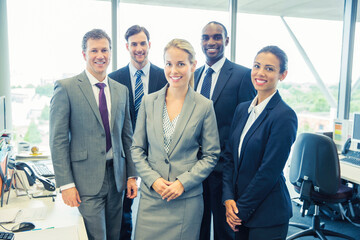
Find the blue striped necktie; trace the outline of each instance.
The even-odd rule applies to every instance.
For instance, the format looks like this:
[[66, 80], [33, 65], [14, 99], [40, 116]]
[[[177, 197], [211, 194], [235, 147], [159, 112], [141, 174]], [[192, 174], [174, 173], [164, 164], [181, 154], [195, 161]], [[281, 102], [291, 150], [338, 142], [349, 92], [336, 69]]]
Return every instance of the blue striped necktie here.
[[201, 91], [200, 93], [207, 98], [210, 99], [210, 93], [212, 82], [212, 75], [214, 72], [215, 71], [211, 68], [208, 68], [208, 69], [204, 78], [202, 85]]
[[142, 98], [144, 94], [143, 84], [141, 78], [142, 74], [143, 76], [143, 71], [141, 70], [137, 70], [136, 74], [135, 89], [135, 96], [134, 100], [135, 112], [135, 120], [136, 120], [139, 108], [140, 107]]

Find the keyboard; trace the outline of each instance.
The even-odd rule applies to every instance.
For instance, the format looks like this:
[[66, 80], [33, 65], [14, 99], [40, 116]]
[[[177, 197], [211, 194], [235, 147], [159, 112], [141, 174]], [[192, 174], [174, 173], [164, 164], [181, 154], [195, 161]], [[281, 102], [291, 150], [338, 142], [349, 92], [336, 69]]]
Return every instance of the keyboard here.
[[0, 232], [0, 240], [13, 240], [14, 238], [14, 233], [6, 232]]
[[360, 167], [360, 152], [356, 151], [349, 151], [346, 155], [342, 155], [345, 157], [341, 158], [341, 161], [344, 162], [354, 165], [358, 167]]
[[37, 173], [35, 174], [45, 177], [54, 177], [55, 175], [53, 170], [49, 168], [46, 164], [42, 163], [34, 162], [32, 165], [33, 170]]
[[358, 166], [360, 166], [360, 159], [348, 156], [345, 156], [347, 157], [341, 159], [341, 161], [352, 164]]

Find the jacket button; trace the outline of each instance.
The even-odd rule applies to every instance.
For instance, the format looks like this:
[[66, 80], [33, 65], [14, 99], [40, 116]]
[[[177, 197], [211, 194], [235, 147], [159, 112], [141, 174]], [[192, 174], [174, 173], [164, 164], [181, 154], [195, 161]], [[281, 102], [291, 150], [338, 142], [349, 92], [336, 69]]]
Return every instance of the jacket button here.
[[165, 159], [165, 163], [168, 164], [169, 164], [169, 163], [168, 159]]
[[101, 154], [104, 155], [105, 155], [105, 151], [101, 151]]
[[104, 134], [101, 135], [102, 137], [106, 137], [106, 135]]

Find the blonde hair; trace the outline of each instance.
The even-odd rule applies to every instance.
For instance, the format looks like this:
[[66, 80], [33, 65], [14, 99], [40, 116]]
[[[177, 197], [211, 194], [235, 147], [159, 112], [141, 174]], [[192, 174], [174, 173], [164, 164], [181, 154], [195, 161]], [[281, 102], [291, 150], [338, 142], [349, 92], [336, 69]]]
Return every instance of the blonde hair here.
[[[164, 61], [165, 59], [165, 54], [167, 50], [173, 47], [177, 48], [186, 52], [188, 55], [189, 62], [192, 64], [196, 61], [195, 56], [196, 54], [193, 47], [192, 46], [187, 40], [181, 39], [173, 39], [165, 46], [164, 51]], [[194, 73], [192, 73], [190, 79], [189, 84], [193, 89], [194, 85]]]

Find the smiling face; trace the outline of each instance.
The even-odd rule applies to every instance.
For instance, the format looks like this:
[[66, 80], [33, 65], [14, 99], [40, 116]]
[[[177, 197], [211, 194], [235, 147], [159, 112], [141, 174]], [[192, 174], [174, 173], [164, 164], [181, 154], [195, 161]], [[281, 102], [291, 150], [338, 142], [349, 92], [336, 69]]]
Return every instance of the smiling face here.
[[255, 89], [257, 90], [260, 102], [265, 99], [271, 95], [276, 91], [278, 82], [284, 80], [287, 74], [287, 70], [280, 74], [280, 62], [278, 58], [273, 54], [269, 52], [262, 52], [256, 56], [253, 66], [251, 74], [251, 78]]
[[225, 37], [225, 33], [223, 28], [220, 24], [210, 23], [204, 27], [202, 34], [202, 38], [201, 42], [202, 46], [202, 50], [204, 53], [206, 57], [206, 61], [209, 66], [211, 66], [214, 64], [224, 56], [224, 51], [229, 42], [229, 38]]
[[110, 63], [111, 55], [110, 49], [109, 42], [106, 38], [98, 39], [93, 39], [89, 38], [87, 42], [87, 47], [85, 52], [83, 51], [82, 53], [84, 58], [86, 62], [86, 68], [97, 80], [102, 81], [105, 79], [106, 75], [106, 71], [109, 64]]
[[171, 88], [178, 88], [187, 89], [190, 80], [193, 72], [195, 71], [196, 65], [196, 61], [192, 64], [189, 59], [189, 54], [183, 50], [175, 47], [171, 47], [164, 53], [165, 66], [164, 70], [166, 78]]
[[151, 44], [148, 40], [146, 35], [144, 32], [140, 32], [136, 34], [129, 37], [127, 42], [126, 47], [130, 54], [131, 58], [131, 63], [139, 70], [143, 68], [148, 62], [148, 55]]

